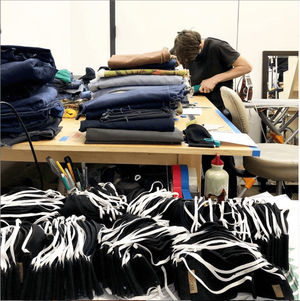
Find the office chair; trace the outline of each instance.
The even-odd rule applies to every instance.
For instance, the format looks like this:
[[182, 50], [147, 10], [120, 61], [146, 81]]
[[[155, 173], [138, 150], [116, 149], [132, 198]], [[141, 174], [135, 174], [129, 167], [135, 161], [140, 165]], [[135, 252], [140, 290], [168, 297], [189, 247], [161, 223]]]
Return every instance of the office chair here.
[[[282, 183], [285, 181], [298, 182], [298, 145], [294, 145], [273, 143], [258, 143], [257, 145], [260, 150], [260, 157], [247, 156], [243, 157], [243, 165], [245, 170], [240, 171], [236, 169], [237, 176], [249, 178], [250, 177], [259, 177], [276, 181], [276, 195], [282, 194]], [[230, 111], [232, 119], [232, 123], [243, 133], [249, 134], [249, 123], [247, 111], [241, 99], [235, 91], [227, 87], [221, 87], [221, 94], [225, 107]]]

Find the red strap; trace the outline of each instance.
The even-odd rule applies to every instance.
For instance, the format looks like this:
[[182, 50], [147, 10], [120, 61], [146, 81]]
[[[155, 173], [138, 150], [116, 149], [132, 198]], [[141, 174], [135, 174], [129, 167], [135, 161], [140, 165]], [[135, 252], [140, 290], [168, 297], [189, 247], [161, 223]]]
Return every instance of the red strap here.
[[178, 193], [180, 198], [182, 198], [181, 181], [181, 170], [180, 165], [172, 165], [173, 184], [173, 192], [177, 192]]

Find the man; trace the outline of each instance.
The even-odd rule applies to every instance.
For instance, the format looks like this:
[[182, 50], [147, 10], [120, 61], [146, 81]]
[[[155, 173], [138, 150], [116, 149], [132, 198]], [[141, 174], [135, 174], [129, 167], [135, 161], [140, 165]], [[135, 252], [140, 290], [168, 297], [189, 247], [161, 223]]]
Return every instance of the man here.
[[[252, 67], [249, 62], [226, 42], [215, 38], [202, 39], [200, 33], [190, 30], [182, 30], [176, 37], [174, 43], [174, 47], [170, 50], [171, 54], [176, 55], [179, 62], [184, 68], [189, 69], [192, 86], [200, 85], [199, 91], [194, 94], [204, 95], [227, 117], [230, 119], [231, 115], [225, 107], [221, 96], [220, 87], [225, 86], [233, 89], [233, 79], [239, 77], [252, 71]], [[237, 196], [237, 180], [235, 175], [231, 168], [234, 163], [234, 158], [230, 156], [221, 156], [224, 163], [224, 169], [229, 173], [229, 198], [233, 198]], [[211, 162], [214, 156], [203, 156], [202, 164], [204, 174], [211, 166]]]
[[171, 53], [177, 56], [178, 61], [182, 64], [184, 68], [189, 69], [191, 80], [191, 86], [200, 85], [199, 94], [204, 94], [222, 113], [225, 108], [221, 97], [220, 90], [220, 86], [226, 86], [232, 89], [233, 87], [233, 79], [248, 73], [253, 69], [250, 63], [226, 42], [215, 38], [202, 39], [200, 33], [190, 30], [183, 30], [176, 36], [173, 49], [170, 50]]

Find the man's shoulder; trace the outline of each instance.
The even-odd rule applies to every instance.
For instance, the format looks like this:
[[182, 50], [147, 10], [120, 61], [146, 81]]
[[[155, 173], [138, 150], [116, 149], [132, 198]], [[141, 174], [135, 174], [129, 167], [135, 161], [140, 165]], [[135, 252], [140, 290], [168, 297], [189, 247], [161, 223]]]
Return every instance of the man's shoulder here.
[[225, 41], [218, 38], [213, 37], [209, 37], [205, 39], [205, 43], [213, 46], [216, 45], [225, 44], [223, 43], [227, 44], [229, 43]]

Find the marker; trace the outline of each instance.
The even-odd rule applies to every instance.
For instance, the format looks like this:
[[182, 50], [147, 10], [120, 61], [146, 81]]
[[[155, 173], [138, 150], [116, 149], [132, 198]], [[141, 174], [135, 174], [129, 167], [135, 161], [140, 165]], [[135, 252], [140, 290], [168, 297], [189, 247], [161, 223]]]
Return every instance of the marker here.
[[50, 166], [53, 173], [56, 174], [60, 179], [61, 175], [61, 172], [56, 163], [49, 155], [46, 159], [47, 162]]
[[88, 186], [88, 168], [86, 165], [85, 170], [85, 177], [86, 175], [85, 182], [85, 187], [87, 190]]
[[65, 171], [62, 167], [60, 163], [57, 161], [56, 162], [56, 163], [61, 172], [66, 176], [67, 176], [66, 172]]
[[64, 184], [68, 192], [69, 190], [70, 192], [70, 188], [68, 184], [66, 176], [65, 177], [64, 173], [61, 173], [61, 177]]
[[75, 187], [75, 184], [68, 169], [69, 168], [65, 168], [65, 171], [67, 175], [67, 179], [70, 187], [71, 189]]
[[74, 172], [76, 187], [81, 191], [82, 189], [79, 175], [78, 174], [78, 168], [77, 170], [74, 166], [73, 172]]
[[85, 189], [86, 187], [86, 182], [85, 184], [86, 180], [86, 169], [85, 162], [83, 162], [81, 163], [82, 173], [82, 184]]
[[80, 187], [81, 185], [81, 190], [84, 191], [84, 187], [81, 175], [79, 170], [77, 167], [77, 172], [79, 179]]
[[73, 171], [74, 169], [72, 161], [70, 157], [68, 156], [67, 155], [64, 159], [64, 160], [67, 165], [69, 171], [74, 182], [76, 182], [75, 176]]

